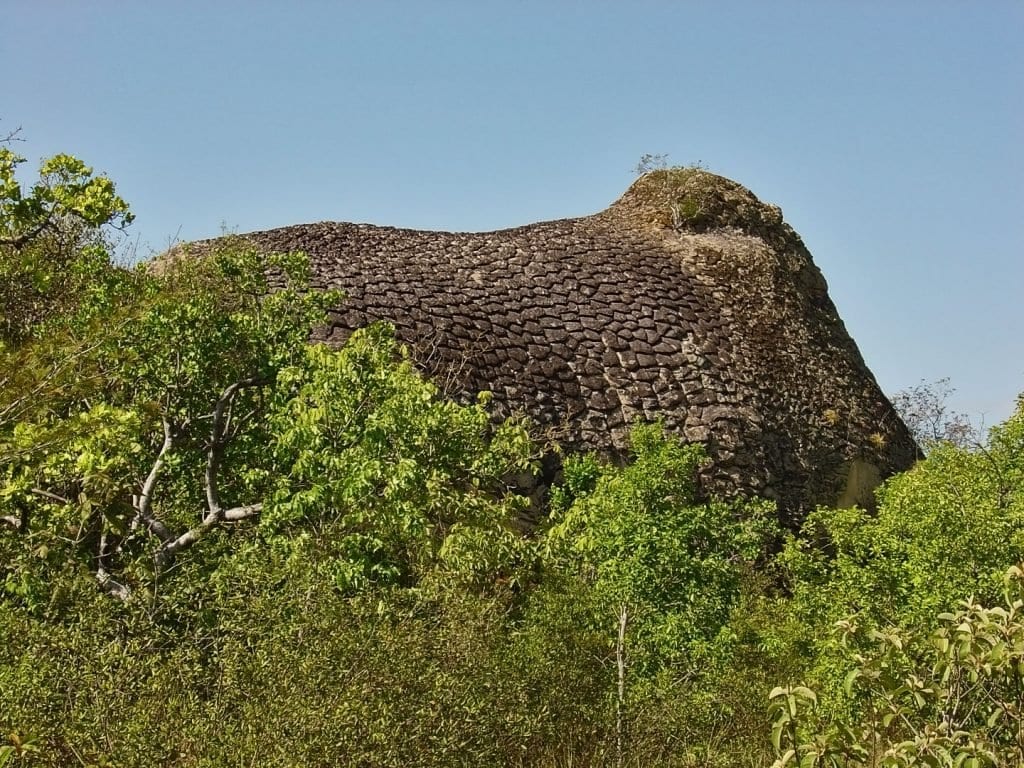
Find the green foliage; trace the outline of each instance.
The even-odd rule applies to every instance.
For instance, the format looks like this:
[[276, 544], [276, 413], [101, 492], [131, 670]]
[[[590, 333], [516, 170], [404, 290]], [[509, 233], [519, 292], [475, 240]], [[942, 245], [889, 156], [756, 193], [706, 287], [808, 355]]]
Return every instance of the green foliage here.
[[[258, 539], [238, 549], [239, 557], [266, 545], [291, 548], [294, 557], [316, 547], [318, 568], [342, 591], [393, 583], [414, 584], [442, 563], [450, 580], [486, 584], [502, 574], [511, 579], [527, 553], [510, 524], [523, 499], [506, 492], [501, 478], [530, 466], [530, 447], [524, 428], [512, 423], [493, 426], [482, 402], [469, 408], [440, 400], [435, 387], [421, 379], [384, 325], [357, 332], [342, 351], [307, 344], [310, 330], [336, 295], [304, 292], [306, 261], [299, 255], [262, 258], [238, 242], [200, 259], [178, 259], [158, 277], [139, 277], [140, 302], [90, 333], [72, 388], [29, 388], [35, 395], [0, 438], [0, 449], [11, 458], [0, 486], [0, 509], [29, 535], [14, 541], [5, 575], [8, 584], [23, 586], [40, 565], [30, 554], [40, 549], [91, 566], [101, 584], [123, 598], [136, 589], [151, 591], [181, 553], [214, 530], [263, 514]], [[271, 293], [264, 270], [267, 265], [283, 277], [284, 286]], [[92, 381], [83, 386], [82, 368]]]
[[109, 264], [109, 250], [103, 236], [104, 228], [122, 228], [131, 223], [133, 217], [125, 201], [116, 194], [114, 184], [106, 176], [93, 176], [93, 170], [76, 158], [62, 153], [42, 162], [38, 181], [27, 189], [16, 179], [16, 170], [25, 160], [6, 147], [0, 146], [0, 352], [8, 345], [18, 345], [28, 336], [41, 334], [51, 314], [65, 312], [81, 302], [83, 293], [90, 293]]
[[314, 534], [323, 566], [331, 569], [330, 579], [344, 592], [385, 584], [412, 584], [441, 564], [452, 579], [486, 580], [514, 566], [522, 542], [509, 525], [523, 505], [524, 497], [503, 493], [502, 477], [529, 466], [530, 444], [524, 427], [510, 421], [493, 428], [483, 400], [468, 408], [439, 398], [436, 387], [422, 379], [395, 341], [390, 327], [377, 325], [356, 332], [338, 353], [322, 346], [308, 346], [300, 363], [280, 370], [276, 400], [267, 416], [274, 462], [268, 471], [274, 478], [261, 524], [263, 535], [271, 539], [286, 533], [296, 534], [295, 547], [310, 545], [309, 537]]
[[122, 225], [130, 223], [133, 218], [125, 201], [116, 194], [113, 182], [103, 176], [93, 176], [93, 169], [71, 155], [59, 154], [42, 161], [39, 181], [26, 191], [16, 177], [16, 168], [26, 160], [5, 147], [0, 147], [0, 242], [20, 246], [47, 228], [57, 226], [60, 216], [74, 216], [89, 226], [97, 227], [107, 224]]
[[40, 748], [35, 737], [22, 735], [13, 731], [7, 738], [7, 743], [0, 746], [0, 767], [22, 764], [34, 754], [39, 752]]
[[[0, 398], [0, 455], [6, 458], [0, 477], [0, 513], [23, 535], [5, 543], [8, 557], [2, 576], [8, 583], [23, 584], [40, 565], [31, 555], [44, 547], [50, 561], [76, 562], [92, 569], [103, 586], [121, 597], [151, 582], [172, 563], [176, 553], [245, 511], [255, 514], [268, 482], [258, 469], [272, 460], [266, 446], [265, 400], [279, 370], [301, 356], [312, 327], [335, 296], [303, 292], [307, 265], [300, 255], [272, 257], [267, 262], [283, 274], [284, 288], [270, 294], [262, 257], [233, 242], [208, 258], [179, 262], [159, 277], [139, 272], [120, 281], [111, 281], [92, 298], [93, 304], [51, 321], [52, 334], [23, 345], [3, 360], [10, 385]], [[82, 322], [82, 309], [95, 311], [96, 321]], [[111, 296], [119, 290], [132, 296]]]
[[574, 575], [594, 594], [590, 601], [602, 610], [592, 621], [608, 623], [603, 614], [614, 615], [623, 604], [631, 616], [633, 665], [646, 676], [665, 664], [684, 663], [697, 667], [701, 660], [700, 649], [716, 639], [739, 593], [740, 576], [763, 553], [772, 509], [766, 504], [730, 505], [718, 502], [698, 503], [694, 499], [696, 471], [705, 459], [700, 446], [688, 446], [665, 436], [660, 425], [638, 425], [631, 434], [635, 460], [625, 468], [599, 465], [593, 457], [566, 460], [564, 487], [553, 493], [552, 526], [547, 535], [548, 556], [563, 570]]
[[[939, 614], [934, 631], [909, 634], [897, 628], [869, 631], [868, 652], [852, 654], [854, 664], [844, 679], [847, 693], [856, 697], [856, 719], [829, 723], [816, 710], [817, 698], [813, 691], [803, 686], [777, 687], [770, 695], [774, 745], [779, 757], [774, 766], [831, 766], [835, 768], [861, 766], [938, 766], [982, 768], [1024, 764], [1024, 585], [1024, 571], [1018, 565], [1007, 570], [1004, 607], [987, 608], [969, 598], [956, 610]], [[861, 632], [854, 620], [840, 623], [844, 645]]]
[[[887, 482], [876, 512], [819, 509], [772, 563], [773, 511], [763, 501], [699, 499], [694, 482], [704, 454], [665, 435], [658, 424], [634, 427], [632, 462], [617, 467], [592, 456], [566, 456], [563, 483], [550, 490], [550, 521], [526, 536], [516, 522], [527, 502], [509, 489], [509, 479], [537, 468], [524, 424], [492, 420], [485, 395], [470, 407], [450, 402], [418, 374], [388, 326], [370, 325], [337, 349], [308, 344], [311, 330], [340, 296], [308, 291], [308, 261], [300, 254], [262, 256], [238, 239], [136, 271], [113, 266], [103, 230], [131, 220], [112, 184], [66, 155], [46, 165], [38, 185], [25, 191], [13, 177], [20, 158], [0, 154], [0, 304], [4, 333], [0, 349], [0, 735], [0, 765], [764, 766], [773, 747], [781, 765], [986, 765], [1019, 763], [1024, 639], [1017, 591], [996, 609], [1005, 568], [1023, 558], [1024, 405], [977, 450], [938, 446], [918, 468]], [[675, 196], [673, 217], [690, 217], [688, 198]], [[774, 732], [765, 726], [763, 704], [770, 691]], [[698, 179], [694, 170], [665, 175], [665, 182]]]
[[968, 451], [950, 444], [939, 445], [912, 470], [890, 479], [878, 493], [879, 505], [875, 515], [858, 509], [820, 510], [808, 517], [802, 537], [791, 537], [780, 558], [793, 593], [792, 608], [811, 638], [820, 674], [829, 678], [832, 689], [838, 686], [840, 650], [829, 628], [851, 614], [866, 629], [896, 626], [915, 631], [948, 606], [970, 594], [989, 605], [1000, 597], [1002, 574], [1009, 565], [1024, 558], [1024, 498], [1020, 491], [1024, 472], [1024, 409], [1020, 406], [1012, 418], [992, 431], [987, 448]]

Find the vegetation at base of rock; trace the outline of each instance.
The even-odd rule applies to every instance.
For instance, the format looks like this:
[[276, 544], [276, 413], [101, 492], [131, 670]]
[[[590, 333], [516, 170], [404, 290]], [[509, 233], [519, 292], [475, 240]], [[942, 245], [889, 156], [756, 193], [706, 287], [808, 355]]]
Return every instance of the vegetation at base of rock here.
[[[629, 454], [629, 426], [636, 421], [663, 419], [669, 431], [703, 443], [711, 460], [701, 477], [702, 488], [720, 495], [758, 495], [777, 500], [781, 520], [798, 521], [818, 505], [851, 499], [870, 506], [870, 481], [910, 467], [920, 454], [917, 445], [871, 376], [828, 295], [827, 284], [806, 247], [781, 214], [738, 183], [697, 168], [663, 169], [638, 178], [609, 208], [590, 216], [543, 222], [491, 233], [445, 233], [341, 222], [289, 226], [243, 235], [248, 242], [268, 253], [302, 251], [309, 256], [315, 285], [348, 291], [350, 298], [333, 309], [317, 337], [338, 345], [373, 319], [388, 318], [415, 363], [446, 391], [464, 403], [487, 389], [495, 415], [527, 414], [537, 431], [552, 435], [568, 452], [597, 450], [624, 458]], [[218, 246], [214, 240], [192, 245], [193, 253]]]
[[[1010, 765], [1021, 761], [1023, 627], [1020, 563], [1024, 558], [1024, 403], [978, 447], [939, 441], [914, 469], [890, 479], [879, 492], [877, 511], [818, 509], [798, 532], [780, 533], [769, 503], [698, 498], [693, 483], [704, 453], [667, 435], [659, 424], [635, 424], [629, 461], [613, 465], [591, 455], [567, 455], [545, 524], [525, 535], [518, 523], [527, 502], [508, 482], [536, 465], [540, 451], [519, 421], [494, 422], [486, 398], [457, 405], [422, 377], [387, 325], [368, 326], [338, 349], [306, 343], [333, 297], [305, 290], [309, 264], [300, 253], [276, 257], [270, 293], [263, 258], [239, 241], [155, 273], [115, 266], [105, 229], [127, 221], [127, 209], [104, 183], [101, 206], [87, 207], [92, 171], [72, 163], [80, 183], [52, 196], [55, 214], [18, 219], [5, 207], [0, 270], [34, 286], [30, 301], [9, 305], [0, 359], [0, 718], [0, 766], [213, 766], [249, 764], [295, 766], [525, 766]], [[58, 242], [60, 261], [46, 261]]]
[[[867, 632], [853, 619], [837, 623], [842, 647], [850, 649], [844, 691], [853, 704], [854, 718], [837, 720], [823, 715], [815, 692], [804, 686], [776, 687], [769, 695], [773, 719], [773, 744], [780, 757], [772, 766], [782, 768], [789, 765], [856, 766], [1004, 766], [1024, 764], [1024, 582], [1024, 570], [1014, 565], [1004, 575], [1005, 590], [1002, 604], [985, 607], [972, 597], [935, 617], [932, 633], [907, 633], [893, 627]], [[868, 647], [861, 652], [851, 650], [860, 644]]]

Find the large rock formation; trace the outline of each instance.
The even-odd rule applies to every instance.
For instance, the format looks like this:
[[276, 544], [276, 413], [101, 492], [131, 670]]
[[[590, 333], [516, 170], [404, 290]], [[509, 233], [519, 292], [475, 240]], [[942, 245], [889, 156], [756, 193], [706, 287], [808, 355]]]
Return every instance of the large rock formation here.
[[301, 250], [310, 255], [316, 288], [343, 288], [348, 298], [332, 315], [320, 338], [341, 343], [353, 329], [378, 318], [391, 321], [417, 361], [449, 394], [466, 395], [490, 389], [498, 416], [523, 412], [563, 446], [621, 453], [626, 446], [629, 425], [637, 419], [662, 419], [669, 430], [707, 445], [713, 463], [703, 480], [719, 493], [750, 492], [777, 499], [786, 518], [794, 522], [816, 504], [870, 503], [870, 491], [882, 477], [911, 465], [918, 448], [865, 365], [827, 293], [826, 283], [798, 235], [783, 221], [781, 212], [732, 181], [695, 169], [671, 169], [644, 174], [613, 206], [595, 215], [484, 233], [429, 232], [347, 223], [317, 223], [253, 233], [245, 237], [266, 251]]

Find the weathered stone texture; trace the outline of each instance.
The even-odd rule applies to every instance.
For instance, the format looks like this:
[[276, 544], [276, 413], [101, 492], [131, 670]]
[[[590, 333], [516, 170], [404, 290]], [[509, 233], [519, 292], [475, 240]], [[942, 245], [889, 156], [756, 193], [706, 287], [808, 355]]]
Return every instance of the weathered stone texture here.
[[848, 499], [850, 467], [871, 466], [881, 477], [910, 466], [918, 449], [865, 365], [828, 296], [826, 284], [799, 237], [783, 220], [779, 208], [764, 204], [738, 184], [702, 171], [677, 170], [648, 173], [606, 211], [584, 218], [546, 222], [489, 233], [426, 232], [348, 223], [317, 223], [254, 233], [245, 237], [267, 251], [301, 250], [309, 254], [317, 288], [343, 288], [347, 296], [319, 337], [339, 344], [356, 328], [377, 318], [391, 321], [417, 361], [449, 394], [464, 396], [490, 389], [498, 416], [524, 412], [565, 446], [623, 453], [630, 424], [638, 419], [662, 419], [671, 432], [706, 444], [714, 461], [703, 480], [718, 492], [753, 492], [776, 499], [788, 519], [799, 519], [810, 507]]

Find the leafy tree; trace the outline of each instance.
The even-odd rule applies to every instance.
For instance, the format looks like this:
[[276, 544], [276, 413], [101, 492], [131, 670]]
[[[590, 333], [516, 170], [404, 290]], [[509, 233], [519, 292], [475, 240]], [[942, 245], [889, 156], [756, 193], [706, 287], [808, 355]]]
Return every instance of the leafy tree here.
[[[19, 417], [0, 434], [0, 453], [10, 457], [0, 489], [0, 503], [9, 513], [2, 519], [35, 546], [84, 558], [106, 589], [124, 599], [130, 594], [130, 582], [155, 578], [172, 564], [176, 556], [214, 528], [258, 514], [262, 488], [247, 474], [247, 464], [257, 464], [262, 392], [275, 382], [277, 371], [299, 353], [329, 296], [300, 293], [304, 261], [292, 256], [277, 260], [288, 281], [285, 289], [270, 294], [258, 255], [235, 247], [206, 259], [181, 263], [160, 278], [138, 274], [132, 284], [137, 302], [105, 314], [102, 326], [89, 325], [83, 338], [57, 336], [52, 344], [42, 339], [21, 352], [42, 361], [74, 360], [74, 366], [42, 365], [23, 391], [4, 405]], [[255, 455], [243, 456], [241, 446], [247, 446]], [[241, 498], [237, 504], [224, 501], [224, 497]], [[8, 582], [18, 569], [8, 569]]]
[[[322, 701], [324, 673], [343, 681], [345, 669], [380, 680], [362, 709], [322, 730], [364, 750], [373, 764], [408, 764], [419, 749], [468, 750], [461, 737], [466, 716], [482, 719], [476, 746], [495, 750], [494, 735], [514, 713], [481, 688], [467, 709], [460, 698], [472, 693], [470, 680], [452, 686], [452, 699], [436, 699], [437, 674], [470, 663], [497, 679], [501, 633], [477, 641], [473, 627], [495, 627], [525, 579], [532, 549], [511, 523], [525, 501], [509, 491], [503, 480], [531, 466], [531, 447], [521, 424], [493, 424], [484, 397], [470, 408], [444, 401], [418, 374], [385, 325], [359, 330], [341, 350], [308, 344], [310, 331], [339, 296], [308, 291], [308, 262], [299, 254], [264, 257], [237, 240], [215, 250], [132, 271], [113, 266], [98, 229], [128, 221], [111, 185], [91, 182], [91, 171], [65, 157], [46, 167], [42, 183], [26, 193], [12, 179], [18, 160], [7, 154], [4, 267], [40, 290], [9, 289], [25, 300], [0, 352], [0, 726], [15, 733], [0, 755], [56, 763], [160, 764], [198, 754], [182, 740], [192, 739], [218, 765], [243, 755], [287, 763], [277, 728], [294, 727], [301, 702]], [[343, 756], [311, 737], [301, 764], [335, 764]], [[295, 640], [295, 633], [315, 638], [332, 655], [325, 673]], [[379, 739], [389, 726], [415, 734], [411, 751], [394, 752]], [[50, 280], [46, 271], [54, 264], [72, 265], [76, 282]], [[441, 730], [420, 714], [436, 705], [450, 712]], [[399, 674], [422, 681], [423, 696], [409, 698]], [[238, 697], [265, 690], [239, 713]], [[363, 715], [383, 725], [366, 733]], [[335, 684], [329, 696], [350, 690]]]
[[[181, 554], [214, 531], [266, 514], [259, 532], [267, 539], [291, 530], [314, 531], [337, 552], [334, 579], [355, 588], [372, 581], [406, 582], [441, 558], [462, 569], [489, 572], [503, 558], [515, 558], [518, 537], [501, 528], [521, 502], [504, 491], [499, 478], [528, 464], [529, 446], [524, 429], [511, 423], [492, 429], [483, 403], [468, 409], [438, 400], [436, 389], [418, 376], [383, 326], [361, 332], [340, 352], [306, 343], [312, 327], [336, 295], [304, 292], [306, 261], [297, 255], [269, 259], [284, 277], [284, 287], [270, 292], [262, 258], [240, 244], [202, 259], [178, 261], [159, 276], [139, 281], [148, 291], [141, 305], [92, 334], [83, 362], [94, 380], [85, 392], [76, 387], [41, 398], [3, 437], [0, 448], [11, 457], [0, 492], [8, 527], [21, 533], [20, 541], [87, 562], [105, 589], [126, 600], [136, 586], [152, 590]], [[7, 582], [20, 584], [31, 566], [8, 566]]]
[[[856, 700], [855, 717], [831, 722], [816, 710], [817, 695], [804, 686], [778, 687], [770, 694], [777, 768], [788, 766], [939, 766], [980, 768], [1024, 764], [1024, 571], [1013, 565], [1005, 575], [1006, 592], [1004, 606], [985, 608], [972, 598], [962, 601], [958, 609], [938, 614], [934, 631], [909, 633], [895, 627], [869, 631], [868, 652], [853, 653], [854, 664], [846, 676], [846, 692]], [[844, 646], [861, 631], [854, 619], [840, 623]]]
[[95, 176], [92, 168], [73, 156], [62, 154], [43, 160], [38, 181], [26, 189], [18, 180], [15, 171], [26, 160], [6, 146], [0, 146], [0, 344], [17, 344], [53, 314], [77, 303], [79, 294], [88, 290], [91, 281], [109, 262], [108, 248], [103, 233], [105, 228], [123, 229], [134, 219], [126, 202], [117, 195], [113, 182], [104, 176]]
[[[982, 605], [995, 605], [1002, 595], [1002, 577], [1009, 566], [1024, 559], [1024, 498], [1021, 493], [1024, 470], [1024, 402], [1007, 422], [991, 430], [987, 445], [969, 450], [946, 443], [936, 445], [925, 460], [909, 471], [891, 478], [878, 493], [878, 512], [821, 509], [809, 517], [801, 536], [790, 538], [778, 560], [791, 596], [777, 601], [788, 625], [800, 627], [786, 638], [790, 654], [802, 654], [808, 665], [799, 675], [813, 688], [823, 692], [822, 713], [839, 721], [855, 722], [856, 702], [843, 688], [851, 651], [869, 656], [879, 633], [926, 636], [936, 616], [969, 594]], [[851, 622], [862, 631], [844, 637], [847, 649], [832, 630], [840, 622]]]
[[671, 690], [674, 697], [728, 655], [726, 626], [739, 597], [742, 576], [764, 552], [773, 510], [767, 503], [728, 504], [719, 502], [699, 503], [695, 500], [695, 473], [705, 458], [700, 446], [686, 446], [664, 435], [661, 425], [636, 425], [632, 431], [633, 462], [624, 468], [601, 464], [592, 456], [567, 459], [564, 485], [552, 494], [552, 524], [545, 541], [548, 567], [559, 574], [550, 581], [560, 583], [580, 627], [573, 634], [584, 642], [604, 648], [610, 692], [615, 704], [615, 755], [619, 765], [630, 753], [630, 721], [641, 722], [640, 713]]
[[567, 459], [564, 487], [556, 489], [552, 504], [552, 526], [547, 534], [547, 548], [552, 561], [587, 584], [600, 604], [617, 615], [621, 606], [626, 606], [638, 641], [633, 645], [634, 665], [648, 675], [664, 664], [691, 658], [701, 645], [712, 641], [728, 619], [730, 608], [736, 598], [743, 569], [762, 555], [769, 527], [770, 507], [766, 502], [732, 505], [720, 502], [698, 503], [695, 499], [695, 475], [705, 456], [700, 446], [686, 445], [664, 435], [660, 425], [635, 425], [632, 434], [633, 462], [623, 468], [600, 464], [593, 456]]
[[[501, 635], [475, 640], [474, 627], [495, 627], [532, 554], [511, 521], [523, 503], [502, 480], [529, 467], [532, 453], [522, 425], [491, 423], [484, 397], [470, 408], [443, 401], [414, 368], [386, 325], [362, 329], [341, 350], [308, 344], [310, 330], [337, 296], [306, 292], [307, 261], [295, 254], [267, 259], [236, 241], [224, 249], [165, 264], [158, 270], [102, 273], [89, 300], [52, 321], [54, 333], [27, 338], [2, 359], [9, 386], [0, 395], [0, 727], [17, 735], [10, 750], [39, 749], [39, 764], [167, 764], [205, 754], [212, 765], [246, 758], [283, 764], [334, 765], [348, 754], [365, 754], [372, 764], [407, 764], [425, 749], [470, 750], [461, 735], [467, 717], [480, 719], [476, 746], [497, 749], [493, 736], [515, 712], [466, 679], [438, 699], [438, 675], [470, 664], [497, 680]], [[366, 675], [381, 682], [362, 694], [366, 704], [317, 727], [297, 728], [297, 714], [355, 694]], [[404, 730], [410, 734], [409, 749], [394, 749], [380, 738]], [[434, 706], [445, 712], [443, 728], [421, 714]], [[309, 736], [283, 747], [280, 728]], [[415, 679], [423, 694], [410, 698], [405, 684]], [[297, 636], [328, 655], [321, 660]], [[268, 264], [277, 290], [269, 291]]]
[[344, 349], [336, 352], [322, 346], [307, 346], [303, 359], [280, 372], [268, 420], [273, 459], [267, 471], [272, 479], [260, 531], [268, 540], [287, 540], [298, 550], [315, 545], [326, 577], [345, 593], [377, 585], [412, 585], [442, 566], [443, 579], [484, 584], [502, 574], [513, 576], [518, 561], [526, 555], [523, 540], [510, 525], [527, 499], [507, 492], [503, 478], [530, 465], [531, 448], [525, 428], [514, 421], [492, 426], [484, 397], [471, 407], [440, 399], [435, 386], [423, 380], [387, 326], [376, 325], [355, 333]]

